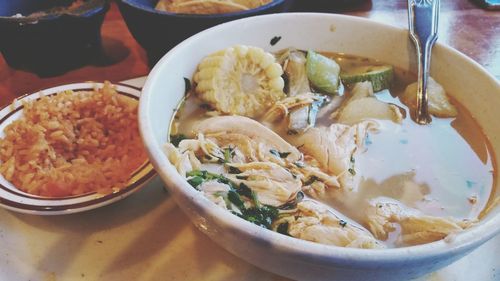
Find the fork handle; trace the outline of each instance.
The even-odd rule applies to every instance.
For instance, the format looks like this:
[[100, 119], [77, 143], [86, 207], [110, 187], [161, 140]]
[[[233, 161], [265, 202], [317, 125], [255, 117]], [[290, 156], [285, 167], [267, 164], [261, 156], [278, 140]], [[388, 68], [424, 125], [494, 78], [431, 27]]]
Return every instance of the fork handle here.
[[432, 48], [437, 39], [439, 12], [439, 0], [408, 0], [408, 11], [410, 36], [414, 42], [416, 47], [418, 64], [417, 102], [417, 109], [415, 119], [418, 124], [427, 124], [431, 122], [431, 118], [428, 111], [428, 102], [427, 87], [430, 65]]

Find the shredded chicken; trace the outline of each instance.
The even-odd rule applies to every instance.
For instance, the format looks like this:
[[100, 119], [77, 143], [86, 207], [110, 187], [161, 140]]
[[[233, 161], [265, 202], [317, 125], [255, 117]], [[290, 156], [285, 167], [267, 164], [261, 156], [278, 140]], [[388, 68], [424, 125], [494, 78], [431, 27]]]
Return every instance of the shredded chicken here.
[[305, 53], [296, 49], [290, 48], [278, 54], [278, 60], [282, 66], [287, 78], [286, 89], [287, 97], [283, 99], [276, 101], [272, 107], [268, 110], [263, 119], [266, 122], [273, 122], [277, 120], [286, 118], [288, 123], [288, 134], [300, 134], [315, 126], [320, 107], [324, 104], [327, 98], [323, 95], [319, 94], [314, 94], [310, 86], [306, 68], [307, 60]]
[[225, 209], [228, 209], [228, 205], [223, 197], [227, 196], [227, 193], [230, 189], [230, 187], [226, 184], [221, 183], [215, 180], [210, 180], [212, 181], [207, 181], [203, 183], [199, 186], [199, 189], [204, 195], [206, 197], [213, 202], [221, 207]]
[[232, 164], [231, 166], [241, 171], [241, 173], [235, 174], [228, 174], [227, 177], [237, 184], [243, 183], [256, 193], [258, 200], [263, 204], [277, 207], [285, 204], [295, 197], [297, 192], [301, 190], [302, 183], [296, 176], [282, 167], [276, 164], [268, 162], [253, 162], [246, 164]]
[[356, 151], [360, 150], [363, 146], [367, 132], [374, 131], [378, 128], [378, 124], [374, 121], [365, 121], [352, 126], [340, 124], [333, 124], [327, 128], [324, 127], [312, 128], [299, 138], [299, 142], [301, 146], [302, 151], [316, 159], [324, 170], [338, 177], [341, 187], [347, 189], [352, 190], [357, 186], [356, 179], [357, 172], [354, 170], [352, 160], [355, 156]]
[[389, 233], [395, 231], [398, 224], [401, 229], [401, 235], [398, 243], [404, 245], [414, 245], [427, 243], [439, 240], [444, 238], [450, 234], [458, 232], [470, 227], [474, 221], [465, 220], [461, 221], [451, 218], [435, 217], [422, 214], [417, 210], [412, 209], [397, 201], [388, 199], [382, 200], [374, 200], [368, 208], [366, 214], [366, 224], [377, 239], [383, 240], [387, 240]]
[[287, 219], [289, 226], [288, 231], [291, 236], [305, 240], [316, 242], [324, 244], [333, 245], [344, 247], [363, 248], [381, 248], [383, 247], [369, 232], [355, 226], [341, 219], [319, 204], [309, 200], [305, 200], [298, 204], [298, 215]]
[[[220, 136], [223, 134], [238, 134], [240, 138], [247, 138], [252, 147], [256, 156], [260, 161], [283, 162], [286, 160], [291, 162], [300, 160], [303, 156], [296, 148], [284, 140], [277, 134], [257, 121], [246, 117], [238, 116], [219, 116], [207, 119], [199, 123], [195, 127], [195, 132], [202, 133], [209, 137], [216, 138], [226, 138]], [[276, 156], [274, 152], [282, 153], [284, 157]]]
[[183, 152], [179, 152], [176, 147], [169, 143], [165, 143], [163, 147], [164, 151], [168, 158], [170, 162], [176, 169], [181, 175], [185, 177], [187, 172], [201, 168], [201, 162], [197, 158], [193, 152], [193, 150], [186, 150]]
[[279, 119], [289, 115], [292, 110], [294, 110], [306, 107], [312, 104], [317, 100], [321, 99], [321, 96], [315, 94], [310, 92], [299, 94], [282, 99], [276, 102], [267, 112], [262, 119], [267, 122], [273, 122]]
[[236, 133], [217, 133], [213, 134], [209, 134], [207, 137], [213, 141], [219, 145], [217, 146], [231, 148], [233, 153], [230, 154], [230, 158], [231, 162], [236, 163], [245, 163], [250, 162], [259, 161], [258, 149], [259, 145], [256, 141], [245, 135]]

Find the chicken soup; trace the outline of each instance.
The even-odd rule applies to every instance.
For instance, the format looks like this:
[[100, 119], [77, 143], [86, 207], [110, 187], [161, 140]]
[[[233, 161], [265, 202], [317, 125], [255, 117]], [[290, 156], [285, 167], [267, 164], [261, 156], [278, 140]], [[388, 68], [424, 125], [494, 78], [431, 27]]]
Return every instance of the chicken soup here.
[[468, 112], [448, 96], [442, 86], [432, 79], [429, 85], [429, 110], [434, 117], [431, 125], [418, 125], [412, 119], [416, 104], [415, 76], [374, 60], [338, 54], [298, 50], [291, 48], [273, 54], [256, 47], [237, 45], [206, 56], [198, 66], [185, 99], [179, 107], [170, 128], [170, 142], [165, 144], [164, 150], [170, 161], [192, 186], [218, 206], [252, 223], [292, 237], [330, 245], [360, 248], [383, 248], [408, 246], [432, 242], [474, 226], [492, 194], [495, 163], [487, 140]]

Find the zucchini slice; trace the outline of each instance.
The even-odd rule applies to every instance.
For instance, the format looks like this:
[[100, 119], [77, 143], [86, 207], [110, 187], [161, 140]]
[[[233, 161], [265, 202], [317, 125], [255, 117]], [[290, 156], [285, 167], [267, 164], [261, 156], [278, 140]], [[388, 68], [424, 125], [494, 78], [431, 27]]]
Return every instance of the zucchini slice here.
[[345, 72], [341, 72], [340, 75], [341, 79], [344, 84], [349, 86], [353, 85], [358, 82], [370, 81], [372, 84], [374, 92], [377, 92], [389, 88], [392, 83], [394, 72], [392, 65], [379, 65], [377, 66], [360, 66], [352, 68]]

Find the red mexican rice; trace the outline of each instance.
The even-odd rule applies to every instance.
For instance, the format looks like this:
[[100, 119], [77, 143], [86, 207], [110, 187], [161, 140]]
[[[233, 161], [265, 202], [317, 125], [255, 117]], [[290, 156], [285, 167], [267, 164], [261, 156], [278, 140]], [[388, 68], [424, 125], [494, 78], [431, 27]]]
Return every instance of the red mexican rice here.
[[91, 192], [108, 193], [125, 186], [132, 173], [145, 163], [147, 157], [138, 130], [137, 113], [138, 101], [118, 94], [111, 83], [106, 82], [101, 89], [82, 91], [64, 91], [52, 96], [45, 96], [35, 101], [24, 103], [23, 116], [7, 126], [4, 130], [5, 135], [0, 141], [0, 173], [9, 181], [19, 189], [30, 194], [52, 197], [79, 195]]

